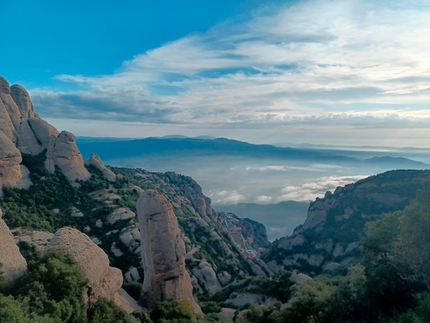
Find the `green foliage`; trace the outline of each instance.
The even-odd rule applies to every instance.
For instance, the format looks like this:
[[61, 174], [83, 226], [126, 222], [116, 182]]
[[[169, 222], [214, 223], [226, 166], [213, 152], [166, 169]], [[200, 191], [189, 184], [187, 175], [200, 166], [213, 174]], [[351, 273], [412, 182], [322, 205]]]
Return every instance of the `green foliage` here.
[[213, 313], [218, 313], [221, 311], [221, 307], [217, 302], [213, 301], [209, 301], [207, 302], [203, 302], [199, 303], [199, 305], [204, 313], [206, 314]]
[[19, 241], [17, 244], [19, 248], [21, 255], [25, 258], [27, 262], [35, 261], [39, 260], [39, 256], [37, 253], [35, 245], [31, 243], [24, 241]]
[[292, 295], [289, 301], [281, 307], [279, 314], [280, 322], [318, 322], [322, 323], [337, 322], [361, 322], [366, 320], [363, 316], [364, 287], [366, 282], [363, 266], [351, 267], [350, 272], [347, 276], [333, 278], [319, 277], [313, 280], [294, 285]]
[[[0, 206], [4, 213], [4, 219], [9, 227], [20, 227], [34, 229], [44, 230], [53, 232], [64, 226], [70, 226], [81, 227], [77, 218], [71, 216], [70, 207], [75, 205], [83, 210], [90, 210], [95, 207], [90, 197], [73, 187], [68, 179], [59, 170], [54, 173], [50, 173], [43, 175], [43, 177], [33, 181], [32, 185], [29, 189], [3, 188], [4, 196], [0, 201]], [[52, 210], [58, 208], [61, 212], [53, 215]]]
[[128, 314], [117, 305], [113, 302], [101, 297], [97, 301], [94, 305], [89, 308], [88, 313], [88, 323], [135, 323], [146, 322], [139, 319], [140, 318]]
[[20, 303], [15, 300], [11, 295], [7, 297], [0, 294], [0, 322], [5, 323], [25, 323], [30, 322], [22, 307]]
[[189, 302], [184, 300], [179, 301], [174, 300], [170, 301], [158, 302], [154, 309], [150, 315], [151, 318], [154, 323], [188, 323], [197, 322], [197, 319]]
[[29, 272], [28, 275], [22, 278], [17, 287], [17, 291], [18, 298], [28, 306], [30, 312], [34, 312], [41, 316], [45, 316], [49, 318], [58, 319], [62, 322], [85, 322], [85, 305], [83, 295], [87, 281], [82, 270], [76, 263], [71, 256], [60, 250], [51, 250], [44, 255], [39, 261], [29, 263], [28, 268]]

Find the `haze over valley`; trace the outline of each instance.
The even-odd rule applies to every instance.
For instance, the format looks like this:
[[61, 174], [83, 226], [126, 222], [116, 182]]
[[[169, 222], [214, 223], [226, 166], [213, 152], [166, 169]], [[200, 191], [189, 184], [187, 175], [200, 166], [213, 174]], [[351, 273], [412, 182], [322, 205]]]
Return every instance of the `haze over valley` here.
[[[231, 211], [241, 217], [247, 217], [265, 224], [268, 230], [269, 239], [273, 240], [292, 233], [293, 229], [305, 220], [309, 203], [317, 197], [323, 197], [326, 191], [334, 191], [337, 187], [355, 182], [363, 178], [393, 169], [424, 169], [430, 166], [424, 162], [430, 160], [430, 152], [425, 149], [399, 151], [395, 149], [389, 150], [385, 147], [384, 151], [354, 150], [342, 150], [332, 146], [327, 149], [318, 149], [306, 147], [284, 148], [268, 145], [257, 145], [223, 138], [217, 139], [190, 138], [174, 136], [165, 138], [127, 139], [78, 137], [77, 142], [84, 157], [88, 158], [91, 152], [97, 153], [108, 165], [135, 168], [142, 168], [150, 171], [161, 172], [172, 171], [190, 176], [198, 182], [217, 210]], [[248, 207], [238, 207], [239, 203], [263, 204], [257, 208], [260, 212], [250, 212]], [[286, 201], [301, 202], [301, 207], [285, 207], [287, 204], [275, 205]], [[420, 162], [405, 157], [417, 158]], [[265, 204], [271, 204], [265, 209]], [[273, 213], [274, 208], [279, 211]]]

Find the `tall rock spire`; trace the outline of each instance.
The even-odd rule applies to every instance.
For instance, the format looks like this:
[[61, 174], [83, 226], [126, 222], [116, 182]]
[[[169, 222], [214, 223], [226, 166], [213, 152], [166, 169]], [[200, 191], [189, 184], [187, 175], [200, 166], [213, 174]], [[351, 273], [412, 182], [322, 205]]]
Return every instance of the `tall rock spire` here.
[[142, 291], [140, 298], [140, 304], [147, 309], [152, 310], [157, 302], [164, 300], [188, 300], [193, 307], [196, 314], [202, 315], [202, 311], [193, 298], [191, 279], [185, 267], [185, 247], [172, 206], [165, 197], [154, 190], [149, 190], [142, 193], [137, 203], [137, 207], [141, 236], [142, 255], [144, 274], [144, 281]]

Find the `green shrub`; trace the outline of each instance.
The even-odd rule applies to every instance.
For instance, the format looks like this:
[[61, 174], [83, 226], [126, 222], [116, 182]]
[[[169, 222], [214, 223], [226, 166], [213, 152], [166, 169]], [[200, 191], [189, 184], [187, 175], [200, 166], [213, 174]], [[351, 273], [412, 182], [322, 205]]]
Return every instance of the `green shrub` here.
[[153, 311], [151, 312], [150, 317], [154, 323], [188, 323], [197, 322], [197, 319], [189, 302], [185, 300], [177, 301], [177, 300], [158, 302]]
[[61, 250], [51, 250], [44, 255], [39, 261], [30, 262], [28, 266], [29, 273], [18, 282], [17, 291], [19, 299], [27, 305], [31, 313], [36, 313], [41, 316], [45, 316], [49, 318], [59, 319], [63, 322], [78, 323], [85, 322], [86, 316], [85, 309], [86, 307], [83, 296], [87, 281], [82, 270], [70, 255]]
[[88, 323], [138, 323], [143, 322], [136, 317], [132, 315], [127, 314], [126, 312], [113, 302], [102, 297], [97, 300], [97, 302], [89, 308], [88, 313]]

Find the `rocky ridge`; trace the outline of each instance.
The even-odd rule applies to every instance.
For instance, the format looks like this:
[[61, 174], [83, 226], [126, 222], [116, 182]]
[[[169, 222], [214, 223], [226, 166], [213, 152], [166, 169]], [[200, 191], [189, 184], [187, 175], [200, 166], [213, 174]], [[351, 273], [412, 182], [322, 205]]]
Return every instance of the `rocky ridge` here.
[[[193, 288], [196, 296], [208, 293], [215, 293], [242, 275], [271, 275], [271, 270], [257, 257], [245, 252], [241, 243], [246, 240], [241, 234], [234, 236], [222, 223], [222, 217], [212, 208], [210, 199], [203, 195], [202, 188], [192, 178], [174, 173], [151, 173], [141, 169], [135, 170], [105, 167], [98, 156], [92, 154], [88, 161], [84, 161], [72, 133], [65, 131], [60, 132], [36, 114], [28, 92], [19, 85], [9, 86], [6, 80], [0, 78], [0, 115], [4, 117], [0, 122], [0, 168], [2, 172], [1, 187], [5, 187], [5, 197], [0, 199], [0, 206], [6, 209], [5, 222], [11, 221], [16, 241], [23, 241], [33, 244], [38, 252], [55, 248], [63, 249], [72, 254], [84, 269], [90, 281], [89, 290], [89, 302], [93, 301], [102, 296], [115, 301], [130, 312], [133, 307], [126, 292], [120, 288], [125, 278], [127, 282], [140, 281], [153, 269], [142, 267], [142, 255], [148, 235], [140, 233], [135, 202], [143, 191], [154, 189], [164, 196], [172, 208], [170, 216], [179, 223], [179, 229], [173, 231], [174, 236], [180, 230], [180, 257], [185, 263], [179, 271], [185, 280], [180, 289], [188, 290], [186, 298], [196, 306], [196, 312], [201, 313], [192, 296]], [[61, 227], [65, 225], [72, 225], [79, 229]], [[247, 231], [254, 232], [251, 226], [247, 225]], [[42, 231], [46, 227], [50, 228], [51, 232]], [[30, 216], [26, 221], [22, 216]]]
[[310, 204], [307, 218], [303, 225], [298, 226], [290, 237], [283, 238], [274, 243], [264, 258], [270, 268], [276, 272], [285, 269], [296, 268], [311, 274], [317, 274], [323, 272], [334, 272], [339, 268], [358, 261], [360, 254], [358, 243], [366, 233], [365, 224], [381, 217], [383, 213], [393, 212], [402, 209], [415, 199], [417, 190], [420, 189], [422, 180], [430, 175], [430, 171], [406, 170], [398, 170], [388, 172], [370, 177], [344, 187], [338, 187], [333, 194], [328, 191], [322, 199], [318, 198]]
[[37, 155], [45, 151], [47, 157], [45, 165], [52, 173], [57, 165], [71, 181], [88, 179], [91, 176], [84, 166], [84, 161], [76, 144], [74, 135], [66, 131], [60, 133], [51, 125], [36, 114], [28, 93], [21, 85], [15, 85], [11, 86], [4, 78], [0, 76], [0, 143], [2, 148], [0, 150], [0, 170], [2, 173], [1, 186], [7, 186], [14, 187], [18, 186], [22, 178], [26, 176], [28, 172], [22, 169], [20, 165], [22, 159], [21, 153], [33, 155]]

